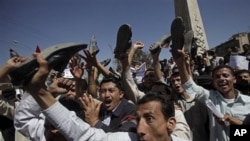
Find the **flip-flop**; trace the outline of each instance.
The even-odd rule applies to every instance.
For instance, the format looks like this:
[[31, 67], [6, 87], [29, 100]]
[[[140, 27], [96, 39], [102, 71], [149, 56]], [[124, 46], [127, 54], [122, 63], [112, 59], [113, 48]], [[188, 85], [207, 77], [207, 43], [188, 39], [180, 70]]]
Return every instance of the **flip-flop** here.
[[[72, 56], [79, 51], [87, 48], [87, 44], [77, 43], [64, 43], [62, 44], [58, 44], [47, 48], [41, 52], [41, 56], [47, 60], [48, 62], [49, 67], [59, 72], [63, 72]], [[20, 86], [26, 84], [33, 76], [37, 71], [39, 69], [39, 65], [36, 59], [34, 57], [24, 62], [17, 68], [9, 73], [10, 78], [11, 76], [11, 81], [14, 86]]]
[[124, 56], [131, 46], [132, 42], [131, 40], [132, 34], [131, 26], [128, 24], [124, 24], [120, 26], [117, 33], [116, 48], [115, 46], [114, 54], [116, 59], [120, 59]]
[[184, 44], [184, 35], [185, 27], [183, 21], [184, 20], [180, 17], [176, 17], [172, 23], [171, 25], [171, 29], [172, 43], [172, 47], [171, 45], [172, 50], [172, 54], [173, 58], [178, 58], [180, 55], [177, 50], [182, 49]]
[[164, 35], [159, 39], [159, 40], [152, 45], [152, 48], [151, 46], [149, 50], [151, 51], [149, 52], [156, 53], [160, 48], [161, 47], [165, 47], [163, 46], [169, 45], [169, 44], [171, 41], [171, 35], [170, 34]]

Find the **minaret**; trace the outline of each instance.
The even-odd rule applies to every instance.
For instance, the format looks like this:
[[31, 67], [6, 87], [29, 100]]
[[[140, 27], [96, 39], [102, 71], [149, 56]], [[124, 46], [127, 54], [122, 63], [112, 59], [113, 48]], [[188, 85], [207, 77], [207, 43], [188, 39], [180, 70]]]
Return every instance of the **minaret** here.
[[203, 52], [209, 49], [209, 48], [205, 31], [200, 13], [199, 7], [197, 1], [198, 0], [174, 0], [175, 10], [175, 14], [176, 18], [178, 16], [182, 17], [186, 28], [186, 31], [191, 30], [193, 30], [194, 34], [194, 39], [196, 39], [196, 45], [198, 46], [197, 51], [197, 55], [199, 55], [203, 54]]

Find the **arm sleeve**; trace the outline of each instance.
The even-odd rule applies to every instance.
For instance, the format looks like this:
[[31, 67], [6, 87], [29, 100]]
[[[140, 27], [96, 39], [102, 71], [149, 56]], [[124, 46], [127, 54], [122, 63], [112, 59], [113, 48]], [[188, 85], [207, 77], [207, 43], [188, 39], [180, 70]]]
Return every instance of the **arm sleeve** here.
[[100, 121], [98, 121], [98, 122], [95, 126], [96, 128], [100, 128], [104, 130], [106, 132], [135, 132], [136, 128], [136, 123], [135, 123], [132, 121], [128, 121], [121, 123], [119, 129], [114, 129], [104, 124]]
[[123, 84], [125, 92], [123, 93], [125, 93], [125, 97], [127, 100], [131, 100], [133, 103], [137, 103], [138, 100], [142, 98], [145, 94], [146, 93], [144, 93], [138, 89], [137, 84], [135, 83], [133, 78], [131, 74], [128, 72], [129, 73], [124, 73], [122, 74]]
[[193, 97], [202, 98], [202, 97], [206, 99], [209, 97], [209, 91], [206, 89], [202, 87], [197, 85], [192, 79], [191, 76], [188, 81], [183, 84], [183, 88], [185, 89], [187, 93]]
[[17, 130], [31, 140], [34, 140], [45, 141], [44, 131], [45, 131], [44, 125], [45, 121], [45, 119], [44, 115], [41, 114], [41, 109], [40, 107], [33, 98], [32, 96], [26, 93], [23, 98], [20, 102], [16, 109], [14, 119], [14, 125], [16, 129]]
[[173, 132], [172, 131], [172, 135], [179, 137], [183, 139], [185, 139], [189, 141], [192, 141], [191, 131], [189, 125], [187, 123], [183, 113], [181, 110], [175, 110], [176, 126]]
[[67, 140], [76, 141], [84, 141], [82, 140], [91, 141], [95, 141], [100, 140], [100, 141], [107, 137], [108, 133], [107, 135], [102, 129], [91, 128], [90, 125], [85, 122], [78, 117], [76, 115], [74, 112], [68, 110], [58, 102], [52, 105], [52, 106], [45, 110], [43, 112], [46, 117], [54, 127], [58, 129], [67, 139]]

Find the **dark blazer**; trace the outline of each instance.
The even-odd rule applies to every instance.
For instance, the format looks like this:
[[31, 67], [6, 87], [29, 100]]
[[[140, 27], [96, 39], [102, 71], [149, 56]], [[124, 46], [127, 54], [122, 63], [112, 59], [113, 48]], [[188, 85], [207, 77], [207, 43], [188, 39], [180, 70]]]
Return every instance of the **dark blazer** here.
[[100, 111], [99, 117], [100, 121], [95, 125], [96, 128], [100, 128], [104, 130], [106, 132], [116, 132], [123, 131], [128, 132], [128, 131], [132, 132], [136, 132], [136, 128], [135, 117], [136, 110], [135, 105], [130, 103], [125, 99], [123, 98], [121, 101], [120, 105], [118, 106], [114, 112], [112, 112], [111, 117], [110, 125], [108, 126], [104, 124], [103, 124], [101, 120], [103, 120], [105, 115], [106, 110], [102, 107]]

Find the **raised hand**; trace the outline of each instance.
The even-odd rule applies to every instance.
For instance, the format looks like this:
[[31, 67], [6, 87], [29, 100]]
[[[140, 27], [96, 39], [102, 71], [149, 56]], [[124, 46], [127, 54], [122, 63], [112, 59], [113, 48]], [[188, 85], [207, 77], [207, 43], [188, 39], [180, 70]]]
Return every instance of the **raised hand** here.
[[136, 41], [133, 45], [132, 43], [132, 48], [140, 49], [144, 47], [144, 43], [140, 41]]
[[83, 96], [79, 98], [79, 99], [83, 105], [84, 107], [85, 117], [85, 121], [91, 125], [92, 126], [94, 126], [99, 120], [99, 116], [100, 108], [102, 103], [100, 102], [95, 101], [91, 95], [84, 94]]
[[75, 56], [71, 58], [69, 63], [70, 71], [76, 80], [77, 79], [81, 79], [84, 73], [84, 70], [86, 67], [83, 62], [78, 62], [78, 60], [80, 56]]
[[8, 68], [9, 71], [12, 70], [16, 68], [25, 61], [28, 60], [28, 57], [20, 57], [16, 56], [14, 57], [13, 57], [7, 60], [7, 61], [4, 67]]
[[152, 45], [154, 44], [150, 45], [149, 49], [152, 57], [154, 59], [158, 59], [161, 51], [161, 47], [158, 48], [158, 49], [151, 51], [154, 46]]
[[83, 49], [85, 56], [80, 55], [80, 57], [84, 59], [87, 64], [86, 65], [86, 69], [92, 69], [92, 66], [97, 66], [98, 60], [97, 62], [96, 55], [97, 54], [91, 54], [89, 50], [85, 49], [84, 51]]
[[[29, 83], [24, 86], [25, 90], [27, 90], [30, 94], [35, 95], [39, 93], [41, 93], [41, 91], [46, 91], [46, 89], [45, 82], [49, 74], [50, 70], [48, 64], [48, 63], [42, 56], [37, 53], [34, 53], [33, 55], [37, 60], [37, 61], [39, 64], [39, 68], [38, 70], [32, 78]], [[18, 62], [18, 64], [20, 60], [21, 61], [20, 59]]]
[[69, 79], [63, 78], [62, 77], [60, 78], [54, 79], [52, 84], [47, 88], [50, 93], [55, 97], [59, 95], [60, 94], [65, 94], [70, 90], [74, 90], [75, 88], [74, 81], [73, 81]]

